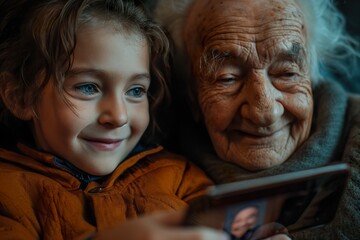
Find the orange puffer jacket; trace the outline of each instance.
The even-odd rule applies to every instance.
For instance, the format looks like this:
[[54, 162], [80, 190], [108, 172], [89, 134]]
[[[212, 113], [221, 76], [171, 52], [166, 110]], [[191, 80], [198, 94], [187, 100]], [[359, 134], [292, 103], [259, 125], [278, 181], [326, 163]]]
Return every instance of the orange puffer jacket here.
[[136, 154], [120, 164], [114, 172], [100, 183], [92, 181], [85, 185], [69, 172], [54, 163], [54, 156], [35, 150], [24, 145], [18, 144], [19, 153], [0, 148], [0, 239], [75, 239], [81, 236], [88, 236], [95, 232], [114, 225], [127, 219], [161, 210], [169, 210], [185, 208], [189, 202], [203, 194], [212, 183], [201, 170], [180, 156], [168, 152], [159, 147]]

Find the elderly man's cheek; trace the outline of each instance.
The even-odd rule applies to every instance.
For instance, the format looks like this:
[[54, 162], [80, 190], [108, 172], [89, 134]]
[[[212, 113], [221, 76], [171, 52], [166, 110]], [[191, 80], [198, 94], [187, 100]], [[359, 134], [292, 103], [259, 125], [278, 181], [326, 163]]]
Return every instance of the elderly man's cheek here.
[[291, 135], [295, 140], [296, 138], [299, 145], [307, 139], [310, 133], [313, 114], [313, 99], [311, 90], [307, 91], [304, 91], [295, 95], [293, 94], [285, 95], [284, 102], [284, 107], [294, 118], [294, 123], [292, 128]]
[[214, 131], [223, 131], [227, 129], [231, 122], [234, 114], [234, 103], [223, 95], [219, 93], [213, 93], [211, 94], [203, 95], [203, 97], [199, 99], [199, 102], [204, 120], [205, 124], [209, 130]]

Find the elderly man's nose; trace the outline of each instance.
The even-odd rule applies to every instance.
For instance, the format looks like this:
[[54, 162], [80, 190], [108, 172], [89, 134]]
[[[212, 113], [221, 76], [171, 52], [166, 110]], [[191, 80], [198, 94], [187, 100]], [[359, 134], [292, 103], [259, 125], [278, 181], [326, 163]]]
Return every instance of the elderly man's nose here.
[[282, 115], [284, 110], [283, 107], [278, 100], [280, 93], [272, 84], [270, 79], [265, 76], [259, 74], [248, 82], [247, 88], [244, 92], [245, 96], [245, 103], [242, 105], [241, 112], [242, 117], [247, 119], [255, 123], [260, 126], [266, 126], [270, 125], [278, 120], [278, 118]]

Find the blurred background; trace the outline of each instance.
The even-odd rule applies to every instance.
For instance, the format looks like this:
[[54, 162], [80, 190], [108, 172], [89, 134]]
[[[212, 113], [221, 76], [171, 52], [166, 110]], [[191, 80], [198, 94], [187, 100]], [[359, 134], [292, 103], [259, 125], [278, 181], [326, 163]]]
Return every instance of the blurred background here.
[[343, 13], [346, 17], [347, 23], [347, 27], [348, 31], [360, 37], [360, 0], [341, 0], [339, 1], [338, 2], [338, 6], [339, 8]]
[[[338, 8], [342, 11], [346, 19], [346, 27], [349, 33], [351, 33], [357, 40], [359, 44], [360, 42], [360, 0], [337, 0], [337, 4]], [[356, 74], [354, 78], [349, 80], [345, 86], [346, 87], [348, 91], [360, 93], [360, 66], [358, 66], [356, 70]], [[360, 65], [360, 61], [359, 64], [357, 65]]]

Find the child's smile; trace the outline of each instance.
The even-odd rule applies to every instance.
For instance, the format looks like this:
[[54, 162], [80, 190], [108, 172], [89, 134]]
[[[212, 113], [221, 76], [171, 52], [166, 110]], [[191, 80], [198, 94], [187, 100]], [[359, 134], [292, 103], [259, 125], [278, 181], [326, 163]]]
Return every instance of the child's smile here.
[[122, 125], [117, 131], [118, 132], [117, 136], [108, 136], [110, 137], [104, 136], [82, 136], [81, 139], [92, 148], [94, 148], [94, 150], [105, 151], [113, 151], [118, 148], [121, 144], [123, 142], [128, 139], [131, 135], [131, 133], [130, 126], [127, 124]]

